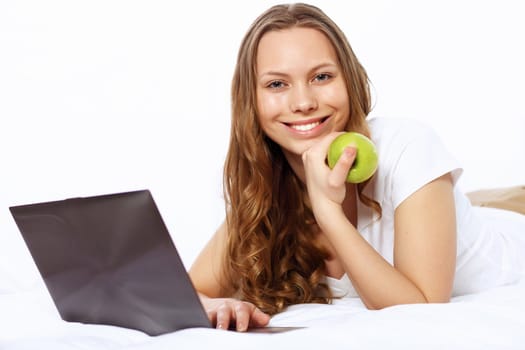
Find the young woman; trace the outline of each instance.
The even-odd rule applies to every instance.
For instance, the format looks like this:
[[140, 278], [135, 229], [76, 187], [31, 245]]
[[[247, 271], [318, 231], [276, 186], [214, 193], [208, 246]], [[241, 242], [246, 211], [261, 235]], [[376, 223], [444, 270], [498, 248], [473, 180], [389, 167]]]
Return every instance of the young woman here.
[[[226, 219], [191, 267], [190, 274], [212, 321], [219, 328], [235, 327], [238, 331], [266, 325], [272, 315], [295, 303], [328, 303], [334, 298], [357, 295], [369, 309], [378, 309], [397, 304], [448, 302], [452, 296], [515, 281], [518, 277], [518, 249], [506, 244], [506, 239], [490, 229], [473, 210], [468, 199], [455, 188], [462, 169], [432, 131], [424, 126], [407, 120], [385, 119], [367, 119], [371, 106], [367, 74], [355, 56], [345, 36], [335, 23], [318, 8], [304, 4], [276, 5], [257, 18], [246, 34], [240, 48], [232, 85], [232, 119], [230, 144], [224, 171], [226, 203]], [[330, 143], [344, 131], [356, 131], [370, 137], [376, 145], [380, 163], [373, 177], [358, 185], [346, 183], [345, 179], [358, 150], [347, 146], [333, 170], [326, 165], [326, 156]]]

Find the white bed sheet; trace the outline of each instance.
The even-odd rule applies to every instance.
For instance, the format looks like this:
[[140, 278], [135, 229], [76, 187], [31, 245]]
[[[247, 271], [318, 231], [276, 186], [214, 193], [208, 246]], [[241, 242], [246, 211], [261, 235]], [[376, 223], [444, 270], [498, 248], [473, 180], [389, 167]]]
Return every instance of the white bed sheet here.
[[0, 294], [0, 349], [18, 350], [25, 349], [99, 349], [141, 349], [145, 350], [210, 348], [221, 349], [353, 349], [438, 349], [442, 350], [489, 349], [525, 349], [525, 280], [516, 284], [498, 288], [481, 293], [457, 297], [447, 304], [409, 305], [396, 306], [377, 311], [367, 310], [359, 300], [354, 298], [337, 301], [331, 305], [296, 305], [272, 318], [271, 326], [303, 326], [307, 328], [282, 333], [270, 334], [244, 334], [228, 331], [198, 328], [183, 330], [160, 336], [152, 337], [137, 331], [111, 326], [70, 323], [61, 320], [43, 284], [38, 285], [29, 290]]

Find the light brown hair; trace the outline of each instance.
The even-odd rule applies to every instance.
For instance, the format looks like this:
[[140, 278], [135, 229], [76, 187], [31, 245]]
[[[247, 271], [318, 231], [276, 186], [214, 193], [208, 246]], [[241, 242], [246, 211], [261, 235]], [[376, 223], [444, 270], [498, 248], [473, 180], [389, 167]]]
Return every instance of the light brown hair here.
[[[270, 31], [287, 29], [293, 27], [304, 27], [316, 29], [327, 37], [335, 49], [347, 87], [350, 109], [349, 120], [345, 130], [359, 132], [370, 137], [366, 118], [371, 108], [370, 94], [367, 74], [356, 58], [344, 34], [334, 22], [317, 7], [300, 3], [273, 6], [255, 20], [242, 40], [232, 82], [232, 112], [230, 142], [224, 169], [224, 189], [226, 202], [228, 238], [223, 264], [226, 291], [254, 304], [264, 311], [273, 314], [292, 304], [313, 302], [326, 303], [331, 301], [329, 289], [323, 282], [327, 253], [316, 241], [317, 228], [304, 185], [288, 164], [279, 146], [266, 136], [258, 123], [256, 93], [256, 60], [259, 43], [264, 34]], [[379, 204], [363, 195], [364, 182], [358, 186], [359, 197], [362, 202], [380, 212]]]

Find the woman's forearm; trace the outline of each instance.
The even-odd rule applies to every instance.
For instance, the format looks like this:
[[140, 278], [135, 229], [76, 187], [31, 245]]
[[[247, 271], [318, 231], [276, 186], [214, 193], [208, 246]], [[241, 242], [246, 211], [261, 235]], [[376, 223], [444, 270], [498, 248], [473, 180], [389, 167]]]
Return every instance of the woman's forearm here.
[[377, 309], [400, 304], [431, 302], [417, 286], [381, 256], [359, 233], [341, 212], [341, 215], [332, 216], [324, 223], [319, 223], [322, 230], [330, 241], [350, 280], [366, 306], [370, 309]]

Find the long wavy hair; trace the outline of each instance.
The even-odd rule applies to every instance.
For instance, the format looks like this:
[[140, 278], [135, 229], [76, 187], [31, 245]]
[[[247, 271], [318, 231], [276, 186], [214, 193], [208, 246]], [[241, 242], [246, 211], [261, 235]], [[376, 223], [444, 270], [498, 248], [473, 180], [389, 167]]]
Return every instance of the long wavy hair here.
[[[258, 122], [256, 96], [256, 59], [259, 42], [267, 32], [295, 27], [313, 28], [323, 33], [330, 41], [335, 49], [346, 84], [350, 107], [349, 119], [346, 129], [370, 136], [366, 118], [371, 108], [370, 94], [367, 74], [356, 58], [343, 32], [323, 11], [314, 6], [299, 3], [273, 6], [255, 20], [242, 40], [232, 81], [232, 110], [230, 142], [224, 168], [224, 193], [226, 202], [227, 246], [223, 261], [224, 292], [251, 302], [267, 313], [274, 314], [293, 304], [304, 303], [331, 303], [331, 293], [324, 282], [325, 262], [329, 254], [318, 242], [316, 236], [318, 229], [311, 208], [305, 186], [292, 170], [278, 145], [265, 135]], [[365, 183], [358, 185], [358, 196], [363, 203], [381, 212], [379, 204], [363, 194]]]

